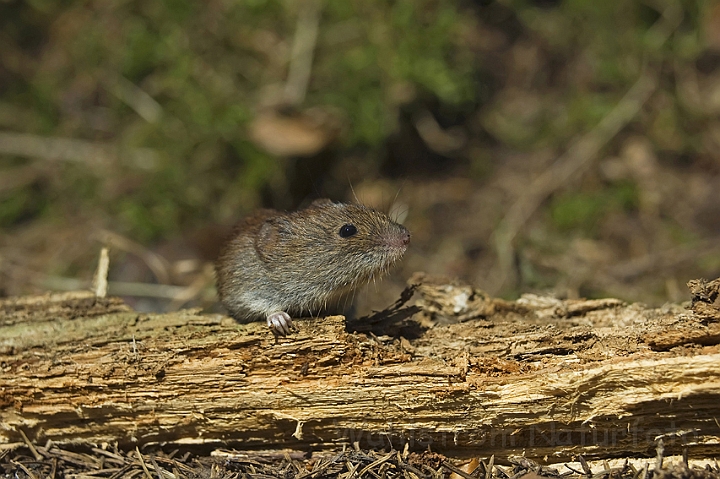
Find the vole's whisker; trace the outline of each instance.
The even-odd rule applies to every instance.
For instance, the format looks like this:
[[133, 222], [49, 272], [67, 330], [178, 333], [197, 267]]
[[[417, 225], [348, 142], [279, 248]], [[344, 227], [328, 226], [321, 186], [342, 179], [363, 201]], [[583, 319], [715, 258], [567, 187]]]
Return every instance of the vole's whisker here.
[[355, 200], [358, 204], [361, 204], [361, 202], [357, 196], [351, 181], [350, 182], [349, 174], [348, 177], [348, 182], [352, 193]]

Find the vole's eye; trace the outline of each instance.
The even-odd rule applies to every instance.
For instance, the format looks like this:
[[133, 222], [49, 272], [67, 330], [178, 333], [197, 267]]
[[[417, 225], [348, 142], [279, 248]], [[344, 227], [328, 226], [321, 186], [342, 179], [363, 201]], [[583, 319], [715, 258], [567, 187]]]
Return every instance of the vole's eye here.
[[355, 235], [357, 232], [357, 228], [352, 224], [347, 223], [349, 224], [344, 224], [340, 229], [339, 231], [339, 235], [344, 238], [346, 238]]

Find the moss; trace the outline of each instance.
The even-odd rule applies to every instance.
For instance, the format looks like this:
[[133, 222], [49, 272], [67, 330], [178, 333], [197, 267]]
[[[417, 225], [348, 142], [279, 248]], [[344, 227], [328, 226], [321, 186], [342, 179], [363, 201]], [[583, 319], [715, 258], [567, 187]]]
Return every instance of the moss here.
[[47, 206], [47, 200], [36, 187], [29, 187], [20, 190], [11, 195], [0, 197], [0, 228], [6, 228], [35, 218], [41, 215]]
[[639, 202], [637, 186], [631, 182], [619, 182], [604, 189], [592, 191], [576, 191], [564, 193], [553, 198], [550, 205], [550, 214], [554, 225], [561, 231], [577, 231], [591, 236], [595, 233], [600, 222], [608, 213], [619, 211], [628, 212], [637, 209]]

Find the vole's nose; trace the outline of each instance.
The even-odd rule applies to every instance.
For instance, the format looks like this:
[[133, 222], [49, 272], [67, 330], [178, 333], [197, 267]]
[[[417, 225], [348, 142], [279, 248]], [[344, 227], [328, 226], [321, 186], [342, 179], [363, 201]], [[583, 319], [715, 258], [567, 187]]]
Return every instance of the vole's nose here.
[[385, 245], [404, 251], [410, 242], [410, 233], [403, 225], [395, 224], [387, 231], [382, 240]]
[[409, 245], [410, 241], [410, 233], [407, 229], [403, 227], [402, 230], [401, 236], [401, 240], [402, 244], [406, 246]]

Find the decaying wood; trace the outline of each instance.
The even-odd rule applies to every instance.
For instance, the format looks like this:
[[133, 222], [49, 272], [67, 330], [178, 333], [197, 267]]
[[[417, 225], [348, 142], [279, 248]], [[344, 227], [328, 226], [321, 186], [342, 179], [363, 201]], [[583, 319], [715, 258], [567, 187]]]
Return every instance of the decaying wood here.
[[[20, 443], [117, 443], [123, 448], [154, 443], [231, 445], [236, 447], [322, 449], [356, 442], [368, 448], [389, 444], [461, 455], [522, 454], [533, 457], [653, 455], [660, 438], [668, 454], [687, 450], [692, 457], [720, 455], [720, 280], [691, 282], [692, 309], [674, 305], [653, 309], [614, 300], [562, 300], [530, 295], [513, 302], [492, 298], [465, 284], [416, 276], [417, 305], [396, 305], [391, 314], [366, 320], [367, 333], [348, 333], [342, 316], [297, 321], [298, 333], [276, 341], [262, 323], [241, 325], [224, 316], [188, 310], [170, 314], [149, 314], [134, 312], [117, 299], [79, 293], [10, 299], [0, 302], [0, 448]], [[395, 337], [380, 335], [393, 330]]]

